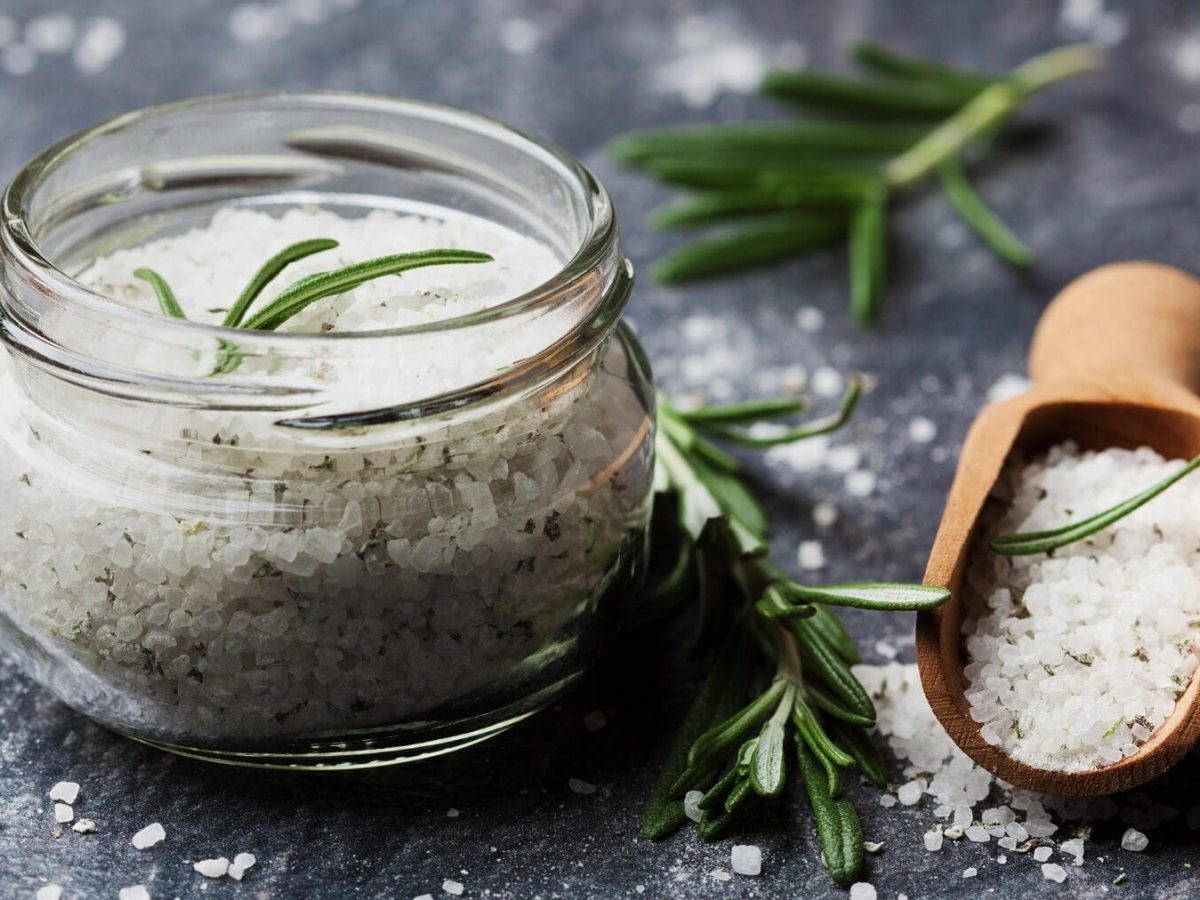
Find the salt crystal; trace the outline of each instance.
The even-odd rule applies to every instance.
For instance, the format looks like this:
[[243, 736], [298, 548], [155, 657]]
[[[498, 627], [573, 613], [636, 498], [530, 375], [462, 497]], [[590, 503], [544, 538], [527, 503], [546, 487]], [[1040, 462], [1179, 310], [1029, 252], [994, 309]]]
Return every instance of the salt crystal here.
[[939, 851], [943, 845], [943, 833], [939, 830], [925, 832], [923, 837], [925, 849], [931, 852]]
[[74, 812], [73, 807], [67, 804], [55, 802], [54, 807], [54, 818], [56, 823], [63, 824], [72, 822], [74, 818]]
[[228, 859], [223, 857], [212, 859], [207, 859], [201, 860], [193, 864], [193, 869], [200, 874], [207, 878], [217, 879], [225, 876], [228, 872], [230, 864]]
[[97, 829], [95, 821], [89, 818], [81, 818], [72, 825], [72, 830], [79, 834], [87, 834], [94, 833]]
[[147, 888], [143, 885], [138, 885], [119, 888], [118, 900], [151, 900], [151, 896]]
[[816, 503], [812, 510], [812, 520], [819, 528], [828, 528], [835, 524], [838, 518], [838, 512], [836, 506], [826, 501]]
[[798, 550], [798, 563], [801, 568], [807, 570], [818, 570], [824, 567], [826, 563], [822, 542], [814, 540], [801, 541]]
[[881, 852], [885, 845], [883, 842], [879, 842], [863, 841], [864, 851], [870, 854], [875, 854]]
[[79, 71], [88, 75], [96, 74], [107, 68], [123, 51], [126, 41], [126, 34], [124, 26], [119, 20], [109, 17], [97, 17], [86, 22], [73, 52], [73, 62]]
[[451, 807], [447, 810], [446, 815], [449, 818], [455, 818], [460, 815], [460, 811], [456, 808]]
[[447, 893], [452, 895], [459, 896], [464, 893], [464, 885], [457, 881], [448, 879], [443, 882], [442, 889]]
[[915, 443], [928, 443], [935, 439], [937, 435], [937, 426], [929, 419], [923, 416], [918, 416], [909, 421], [908, 428], [908, 436], [911, 441]]
[[976, 877], [978, 873], [976, 867], [968, 867], [963, 871], [962, 875], [963, 879]]
[[36, 900], [60, 900], [62, 893], [62, 887], [56, 884], [48, 884], [39, 888], [36, 893]]
[[70, 49], [75, 39], [76, 25], [71, 16], [61, 13], [36, 16], [27, 23], [25, 31], [25, 39], [28, 44], [40, 53], [53, 54], [63, 53]]
[[413, 900], [433, 900], [433, 896], [428, 893], [424, 893], [426, 894], [419, 895], [413, 898]]
[[820, 309], [810, 306], [802, 306], [797, 310], [796, 317], [796, 321], [797, 327], [806, 332], [810, 333], [814, 333], [819, 331], [823, 328], [825, 320], [825, 315]]
[[898, 790], [897, 795], [899, 801], [902, 805], [911, 806], [919, 802], [922, 794], [922, 786], [915, 781], [910, 781], [901, 786]]
[[710, 870], [709, 876], [716, 881], [725, 882], [729, 881], [733, 878], [730, 872], [721, 868]]
[[973, 825], [965, 829], [965, 836], [970, 842], [983, 843], [990, 841], [990, 835], [983, 826]]
[[877, 476], [871, 470], [859, 470], [850, 473], [846, 476], [844, 484], [845, 490], [850, 496], [859, 497], [866, 497], [873, 493], [877, 484]]
[[583, 719], [583, 723], [586, 730], [590, 733], [596, 732], [604, 728], [607, 724], [607, 717], [605, 713], [599, 710], [595, 710], [586, 714]]
[[149, 848], [155, 846], [165, 840], [166, 834], [165, 830], [160, 823], [155, 822], [138, 831], [132, 838], [132, 844], [135, 848], [140, 850]]
[[1033, 858], [1039, 862], [1044, 862], [1050, 859], [1053, 852], [1052, 848], [1045, 846], [1038, 846], [1033, 853]]
[[246, 871], [255, 865], [257, 860], [254, 854], [242, 852], [236, 855], [229, 866], [228, 875], [235, 880], [241, 881]]
[[1121, 847], [1126, 850], [1136, 852], [1142, 852], [1148, 847], [1149, 841], [1147, 836], [1143, 833], [1134, 828], [1129, 828], [1123, 834], [1121, 840]]
[[762, 855], [760, 847], [753, 845], [733, 845], [731, 852], [731, 868], [735, 874], [750, 876], [758, 876], [761, 872]]
[[850, 900], [876, 900], [877, 896], [876, 888], [872, 884], [865, 882], [857, 882], [852, 885], [849, 892], [849, 896]]
[[60, 781], [53, 786], [49, 795], [51, 800], [58, 801], [72, 806], [77, 800], [80, 790], [80, 784], [72, 782]]
[[568, 785], [570, 790], [578, 794], [585, 795], [594, 794], [597, 790], [596, 786], [588, 782], [573, 777], [568, 779]]
[[1083, 839], [1075, 838], [1061, 843], [1060, 848], [1061, 852], [1068, 854], [1074, 857], [1074, 864], [1078, 866], [1082, 865], [1084, 858], [1085, 847]]
[[812, 389], [818, 396], [827, 397], [835, 397], [841, 394], [844, 388], [844, 378], [840, 372], [828, 366], [820, 366], [813, 372], [812, 381]]
[[1007, 863], [1007, 856], [1003, 854], [999, 854], [996, 858], [997, 863], [1002, 865]]
[[1061, 865], [1054, 863], [1043, 863], [1041, 869], [1044, 879], [1062, 884], [1067, 878], [1067, 872]]
[[703, 811], [699, 808], [698, 803], [704, 798], [704, 792], [693, 790], [687, 792], [683, 799], [683, 806], [685, 814], [692, 822], [700, 822], [703, 817]]
[[898, 801], [894, 795], [885, 793], [880, 796], [879, 801], [880, 806], [887, 808], [894, 807]]

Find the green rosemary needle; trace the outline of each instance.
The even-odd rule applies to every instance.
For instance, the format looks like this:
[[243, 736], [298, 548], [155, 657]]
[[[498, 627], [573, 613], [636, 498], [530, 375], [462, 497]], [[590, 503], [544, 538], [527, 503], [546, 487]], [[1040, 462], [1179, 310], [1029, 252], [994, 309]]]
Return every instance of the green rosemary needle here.
[[1079, 541], [1108, 527], [1141, 507], [1195, 470], [1200, 467], [1200, 454], [1176, 472], [1133, 496], [1109, 508], [1082, 520], [1056, 529], [1012, 534], [996, 537], [990, 541], [991, 548], [997, 553], [1008, 556], [1029, 555], [1049, 552]]
[[660, 397], [658, 408], [656, 493], [651, 575], [642, 603], [647, 616], [694, 601], [698, 612], [693, 651], [708, 664], [708, 674], [679, 731], [643, 813], [642, 830], [649, 839], [662, 839], [686, 823], [682, 799], [689, 790], [701, 791], [699, 835], [709, 841], [725, 833], [758, 804], [780, 801], [789, 771], [798, 770], [806, 784], [827, 869], [838, 885], [850, 885], [862, 870], [862, 835], [854, 809], [841, 794], [841, 770], [856, 765], [875, 785], [886, 781], [886, 767], [862, 728], [874, 724], [874, 705], [849, 668], [858, 660], [851, 638], [828, 607], [838, 605], [880, 609], [925, 609], [947, 601], [945, 589], [918, 585], [859, 583], [813, 586], [798, 582], [768, 561], [768, 520], [744, 480], [741, 462], [718, 444], [722, 442], [762, 447], [785, 443], [827, 432], [847, 422], [861, 395], [861, 381], [852, 380], [838, 410], [826, 417], [787, 426], [779, 422], [807, 411], [804, 401], [786, 398], [685, 410]]
[[[246, 319], [251, 307], [268, 285], [293, 263], [307, 257], [339, 246], [337, 241], [325, 237], [293, 243], [270, 258], [257, 271], [229, 309], [222, 323], [224, 327], [246, 330], [273, 331], [314, 302], [347, 292], [367, 282], [413, 269], [430, 266], [491, 262], [494, 258], [482, 252], [451, 249], [437, 249], [386, 256], [307, 276], [290, 285], [258, 312]], [[166, 280], [159, 273], [147, 268], [138, 268], [133, 274], [152, 286], [164, 315], [182, 319], [187, 318]], [[219, 339], [217, 357], [211, 376], [229, 374], [238, 368], [246, 355], [233, 340]]]
[[611, 145], [614, 157], [663, 181], [696, 192], [692, 200], [657, 211], [650, 220], [656, 228], [673, 229], [727, 225], [714, 235], [690, 242], [661, 257], [651, 271], [658, 280], [670, 283], [725, 273], [794, 256], [842, 237], [848, 238], [852, 313], [860, 323], [876, 320], [885, 284], [888, 214], [897, 196], [935, 173], [960, 216], [997, 255], [1016, 266], [1032, 265], [1032, 253], [1001, 223], [971, 186], [962, 165], [963, 152], [982, 146], [1037, 93], [1053, 84], [1097, 68], [1102, 58], [1092, 46], [1065, 46], [1031, 59], [1006, 74], [995, 76], [903, 55], [871, 43], [858, 43], [849, 53], [871, 76], [862, 78], [807, 69], [769, 72], [761, 86], [762, 93], [790, 105], [841, 119], [790, 123], [734, 123], [645, 130], [620, 137]]

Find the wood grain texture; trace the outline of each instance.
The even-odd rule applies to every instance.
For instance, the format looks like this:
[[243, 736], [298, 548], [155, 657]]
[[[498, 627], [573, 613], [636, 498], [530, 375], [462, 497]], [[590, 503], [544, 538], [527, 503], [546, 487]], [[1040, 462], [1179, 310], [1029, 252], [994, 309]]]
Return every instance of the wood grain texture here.
[[1086, 449], [1149, 445], [1166, 457], [1193, 457], [1200, 447], [1200, 282], [1180, 270], [1148, 262], [1112, 264], [1083, 276], [1066, 287], [1045, 311], [1032, 341], [1029, 366], [1036, 386], [1022, 397], [985, 407], [967, 437], [926, 571], [925, 583], [949, 587], [954, 595], [946, 606], [919, 614], [917, 625], [917, 658], [925, 693], [935, 714], [958, 745], [983, 767], [1014, 785], [1047, 794], [1081, 796], [1112, 793], [1145, 783], [1183, 758], [1200, 741], [1200, 670], [1194, 675], [1171, 715], [1136, 753], [1111, 766], [1075, 773], [1044, 770], [1015, 760], [983, 739], [965, 698], [962, 583], [981, 512], [1008, 456], [1014, 451], [1034, 454], [1069, 438]]

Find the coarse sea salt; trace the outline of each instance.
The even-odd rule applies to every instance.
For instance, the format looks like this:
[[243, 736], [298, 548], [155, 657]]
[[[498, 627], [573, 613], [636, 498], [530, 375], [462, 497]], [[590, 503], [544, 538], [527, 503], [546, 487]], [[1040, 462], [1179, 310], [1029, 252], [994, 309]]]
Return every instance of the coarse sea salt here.
[[[182, 439], [215, 470], [255, 468], [255, 483], [226, 501], [232, 515], [200, 521], [122, 502], [120, 490], [89, 483], [87, 499], [7, 453], [0, 455], [0, 508], [11, 510], [0, 538], [0, 578], [19, 587], [5, 597], [5, 613], [132, 699], [121, 713], [127, 726], [178, 735], [205, 734], [240, 739], [397, 723], [490, 684], [564, 631], [575, 612], [562, 598], [592, 596], [624, 562], [628, 523], [644, 511], [648, 466], [608, 464], [631, 454], [644, 439], [644, 410], [625, 384], [597, 374], [546, 402], [520, 402], [365, 455], [353, 448], [296, 455], [291, 442], [281, 452], [275, 416], [234, 418], [215, 410], [165, 409], [153, 428], [168, 461]], [[155, 310], [154, 293], [131, 275], [141, 265], [164, 273], [189, 318], [212, 323], [214, 298], [232, 299], [268, 255], [293, 242], [323, 235], [341, 246], [290, 266], [280, 285], [330, 267], [408, 249], [466, 246], [493, 254], [495, 264], [424, 268], [369, 284], [310, 307], [283, 327], [305, 332], [374, 330], [425, 324], [478, 311], [539, 285], [562, 267], [550, 247], [469, 216], [438, 221], [377, 211], [356, 219], [304, 207], [277, 216], [227, 207], [196, 231], [103, 256], [76, 277], [131, 307]], [[479, 364], [493, 372], [515, 348], [497, 340], [454, 359], [405, 357], [402, 383], [434, 392], [450, 389]], [[0, 407], [13, 417], [21, 399], [6, 358], [0, 362]], [[363, 385], [360, 408], [390, 407], [387, 385]], [[546, 342], [540, 327], [515, 336], [518, 356]], [[606, 367], [618, 371], [623, 347], [613, 344]], [[250, 522], [251, 505], [274, 520]], [[313, 359], [311, 377], [320, 382], [323, 364]], [[285, 494], [294, 517], [276, 505]], [[5, 429], [20, 434], [19, 415]]]
[[53, 811], [56, 823], [63, 824], [72, 822], [74, 818], [74, 811], [71, 805], [64, 803], [59, 803], [55, 802]]
[[731, 868], [735, 874], [750, 876], [757, 876], [761, 874], [762, 855], [760, 847], [753, 845], [734, 845], [731, 850]]
[[48, 884], [38, 888], [35, 896], [37, 900], [59, 900], [62, 896], [62, 887], [56, 884]]
[[223, 877], [228, 873], [230, 864], [229, 860], [223, 857], [212, 859], [206, 859], [198, 861], [193, 864], [193, 869], [200, 874], [207, 878], [215, 879]]
[[980, 538], [972, 552], [965, 594], [966, 696], [983, 738], [1017, 760], [1045, 769], [1078, 772], [1112, 764], [1134, 753], [1168, 716], [1200, 660], [1197, 655], [1200, 620], [1200, 544], [1194, 511], [1200, 503], [1200, 480], [1186, 480], [1119, 522], [1087, 538], [1051, 553], [1005, 558], [990, 551], [985, 540], [998, 534], [1054, 528], [1113, 505], [1180, 468], [1181, 461], [1168, 462], [1148, 448], [1082, 452], [1070, 443], [1052, 448], [1045, 457], [1008, 466], [983, 516]]
[[137, 849], [141, 850], [153, 847], [163, 842], [167, 836], [164, 828], [161, 824], [156, 822], [144, 827], [134, 834], [131, 840], [132, 845]]
[[442, 889], [447, 893], [455, 896], [459, 896], [463, 894], [465, 889], [463, 884], [454, 880], [447, 879], [443, 882]]
[[852, 885], [849, 892], [849, 896], [850, 900], [876, 900], [877, 896], [876, 888], [872, 884], [865, 882], [857, 882]]
[[58, 801], [70, 805], [74, 805], [80, 793], [80, 784], [72, 782], [60, 781], [53, 786], [49, 794], [51, 800]]
[[119, 888], [118, 900], [151, 900], [151, 896], [147, 888], [141, 884]]
[[1142, 852], [1148, 847], [1149, 841], [1148, 837], [1143, 833], [1135, 828], [1129, 828], [1123, 834], [1121, 840], [1121, 845], [1123, 849], [1135, 852]]

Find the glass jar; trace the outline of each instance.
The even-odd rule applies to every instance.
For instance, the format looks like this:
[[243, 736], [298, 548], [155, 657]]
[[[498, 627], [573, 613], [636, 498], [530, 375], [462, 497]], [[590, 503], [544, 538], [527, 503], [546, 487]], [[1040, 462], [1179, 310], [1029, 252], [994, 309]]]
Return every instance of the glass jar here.
[[[475, 743], [533, 713], [563, 692], [597, 655], [637, 585], [645, 557], [652, 471], [653, 395], [644, 354], [619, 320], [633, 283], [607, 193], [579, 163], [563, 152], [484, 118], [435, 106], [359, 95], [274, 93], [203, 98], [135, 112], [75, 135], [45, 150], [18, 174], [4, 195], [0, 449], [0, 640], [30, 673], [68, 704], [114, 730], [169, 750], [221, 762], [286, 767], [370, 766], [421, 758]], [[89, 289], [73, 278], [100, 255], [200, 226], [230, 204], [274, 213], [309, 204], [351, 217], [382, 209], [433, 217], [476, 215], [546, 244], [563, 262], [556, 276], [520, 297], [502, 297], [484, 312], [389, 331], [309, 333], [238, 331], [152, 314]], [[204, 362], [233, 335], [245, 362], [220, 378]]]

